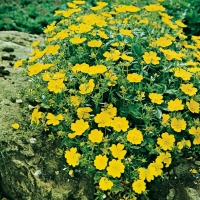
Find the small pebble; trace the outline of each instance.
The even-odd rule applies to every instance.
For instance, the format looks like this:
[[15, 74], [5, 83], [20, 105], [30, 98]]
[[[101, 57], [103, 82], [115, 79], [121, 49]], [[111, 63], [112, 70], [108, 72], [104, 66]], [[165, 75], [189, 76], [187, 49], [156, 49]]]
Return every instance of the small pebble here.
[[195, 161], [196, 166], [197, 165], [200, 165], [200, 161]]
[[20, 99], [16, 99], [16, 103], [22, 103], [22, 100]]
[[37, 177], [38, 176], [42, 174], [42, 171], [41, 170], [37, 170], [33, 175]]
[[32, 144], [36, 143], [36, 138], [30, 138], [30, 143]]

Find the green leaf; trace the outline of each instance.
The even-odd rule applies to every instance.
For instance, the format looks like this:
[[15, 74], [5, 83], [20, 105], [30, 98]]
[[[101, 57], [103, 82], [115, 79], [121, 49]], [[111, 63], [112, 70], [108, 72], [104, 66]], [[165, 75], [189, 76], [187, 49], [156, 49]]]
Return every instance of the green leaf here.
[[163, 93], [170, 94], [176, 94], [178, 91], [174, 89], [170, 89], [168, 90], [167, 90]]
[[142, 56], [144, 51], [143, 50], [142, 46], [140, 45], [132, 44], [132, 52], [133, 52], [138, 56]]
[[156, 117], [160, 119], [161, 119], [162, 115], [162, 111], [157, 107], [156, 108]]

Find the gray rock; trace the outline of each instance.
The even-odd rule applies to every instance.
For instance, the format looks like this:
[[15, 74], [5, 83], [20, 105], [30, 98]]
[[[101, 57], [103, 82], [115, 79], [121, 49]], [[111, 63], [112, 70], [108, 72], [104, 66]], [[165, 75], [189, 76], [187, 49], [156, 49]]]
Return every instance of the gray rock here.
[[195, 164], [199, 166], [200, 165], [200, 161], [195, 161]]
[[187, 187], [185, 188], [187, 192], [187, 194], [189, 198], [188, 200], [200, 200], [200, 191], [196, 190], [192, 188]]
[[14, 31], [0, 31], [0, 65], [2, 61], [2, 55], [6, 53], [11, 53], [15, 56], [15, 60], [18, 60], [23, 58], [27, 58], [30, 53], [32, 52], [32, 47], [29, 45], [34, 41], [39, 40], [43, 41], [44, 40], [42, 36], [29, 34], [27, 33], [20, 32]]

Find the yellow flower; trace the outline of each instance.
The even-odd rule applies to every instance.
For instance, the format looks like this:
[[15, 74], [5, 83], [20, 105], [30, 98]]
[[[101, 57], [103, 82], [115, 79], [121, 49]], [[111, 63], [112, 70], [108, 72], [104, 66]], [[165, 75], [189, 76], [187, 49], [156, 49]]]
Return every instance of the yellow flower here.
[[56, 21], [53, 22], [44, 29], [44, 32], [47, 33], [53, 31], [55, 27]]
[[103, 135], [102, 131], [100, 131], [96, 129], [92, 130], [88, 136], [89, 140], [94, 143], [94, 142], [99, 143], [102, 141]]
[[105, 112], [100, 112], [102, 113], [98, 114], [94, 117], [94, 120], [97, 124], [98, 122], [98, 127], [104, 127], [112, 125], [111, 124], [111, 118], [109, 114]]
[[28, 73], [29, 76], [35, 75], [39, 73], [43, 70], [48, 69], [48, 68], [53, 66], [53, 64], [45, 64], [37, 63], [35, 64], [30, 66], [28, 69], [29, 72]]
[[157, 53], [152, 51], [148, 52], [150, 53], [146, 52], [144, 52], [146, 53], [142, 56], [146, 64], [148, 64], [153, 63], [151, 64], [155, 65], [159, 64], [159, 60], [161, 60], [161, 58], [159, 57], [157, 57]]
[[191, 76], [190, 72], [187, 72], [186, 70], [178, 68], [178, 69], [175, 70], [174, 76], [179, 77], [186, 81], [188, 80], [189, 81], [191, 77]]
[[108, 179], [104, 177], [103, 176], [100, 180], [99, 185], [100, 189], [105, 191], [106, 190], [110, 190], [113, 186], [113, 182]]
[[51, 75], [53, 75], [49, 72], [46, 72], [42, 74], [42, 79], [45, 81], [50, 81], [51, 79]]
[[200, 71], [200, 68], [198, 67], [194, 67], [186, 69], [190, 72], [195, 73]]
[[199, 172], [195, 169], [190, 169], [189, 171], [194, 174], [197, 174]]
[[135, 128], [129, 131], [128, 132], [127, 136], [127, 140], [133, 144], [137, 144], [135, 145], [141, 144], [143, 140], [143, 136], [141, 131], [139, 130], [136, 129], [138, 128]]
[[79, 87], [80, 93], [81, 94], [88, 94], [92, 92], [95, 86], [94, 81], [93, 79], [90, 79], [88, 83], [81, 84]]
[[104, 2], [97, 2], [97, 5], [99, 5], [91, 8], [90, 9], [95, 11], [98, 10], [99, 10], [108, 5], [108, 3]]
[[55, 73], [54, 73], [52, 77], [52, 79], [57, 80], [59, 79], [65, 81], [63, 80], [67, 80], [64, 73], [60, 71]]
[[188, 26], [186, 25], [179, 20], [176, 20], [175, 22], [178, 26], [183, 28]]
[[181, 131], [186, 129], [186, 121], [183, 119], [172, 118], [171, 122], [171, 126], [173, 130], [177, 132], [181, 132]]
[[152, 182], [150, 181], [154, 180], [154, 176], [151, 170], [150, 171], [148, 167], [147, 169], [145, 168], [141, 168], [141, 167], [138, 169], [139, 175], [140, 180], [145, 180], [145, 178], [148, 182]]
[[145, 18], [141, 20], [138, 22], [141, 24], [148, 24], [149, 23], [149, 19], [147, 18]]
[[98, 33], [101, 38], [105, 39], [109, 39], [109, 38], [105, 32], [103, 31], [98, 30]]
[[120, 34], [131, 37], [132, 39], [134, 37], [132, 33], [132, 30], [127, 30], [121, 29], [120, 32]]
[[112, 159], [109, 163], [109, 166], [107, 168], [108, 174], [114, 178], [118, 177], [119, 178], [121, 177], [121, 173], [124, 173], [124, 169], [125, 167], [121, 161], [119, 160]]
[[75, 147], [71, 147], [69, 151], [66, 151], [65, 155], [66, 161], [68, 164], [74, 167], [78, 165], [79, 164], [79, 160], [81, 156], [78, 152], [77, 154], [77, 148]]
[[169, 167], [169, 165], [170, 165], [172, 161], [171, 154], [168, 152], [164, 153], [160, 153], [158, 157], [157, 155], [156, 162], [157, 163], [165, 163], [165, 167]]
[[88, 70], [88, 74], [91, 75], [98, 74], [102, 74], [107, 71], [107, 70], [106, 66], [102, 65], [97, 65], [95, 66], [91, 66]]
[[106, 168], [108, 159], [104, 154], [104, 156], [100, 155], [97, 155], [95, 158], [94, 163], [94, 167], [95, 165], [96, 169], [100, 170], [104, 170]]
[[181, 84], [180, 89], [186, 94], [190, 96], [191, 96], [195, 95], [198, 90], [196, 89], [198, 88], [193, 87], [193, 84]]
[[78, 1], [74, 0], [73, 3], [76, 4], [85, 4], [86, 3], [85, 0], [81, 1]]
[[122, 59], [130, 62], [133, 61], [134, 58], [130, 56], [127, 56], [127, 55], [123, 53], [121, 56]]
[[151, 172], [151, 174], [152, 172], [155, 177], [156, 177], [161, 175], [162, 173], [163, 164], [160, 162], [152, 162], [154, 163], [150, 163], [148, 167]]
[[81, 108], [78, 108], [77, 110], [77, 114], [80, 119], [85, 119], [90, 117], [90, 114], [88, 113], [92, 112], [92, 109], [89, 107], [85, 107]]
[[102, 44], [102, 42], [97, 40], [92, 40], [88, 42], [88, 46], [91, 47], [100, 47]]
[[34, 52], [29, 56], [35, 55], [35, 56], [31, 58], [28, 62], [33, 62], [38, 59], [43, 57], [44, 56], [46, 52], [44, 50], [42, 51], [37, 50], [39, 49], [35, 49]]
[[146, 188], [146, 182], [145, 184], [144, 180], [137, 180], [133, 182], [132, 187], [132, 188], [135, 193], [140, 194], [143, 192], [145, 192]]
[[174, 144], [175, 140], [174, 135], [170, 135], [166, 132], [161, 134], [163, 135], [161, 137], [163, 138], [158, 138], [157, 140], [157, 144], [161, 146], [162, 149], [166, 151], [168, 150], [172, 150], [172, 148]]
[[44, 51], [45, 51], [46, 54], [50, 54], [55, 55], [58, 51], [60, 49], [59, 45], [55, 44], [57, 45], [51, 45], [46, 47]]
[[118, 12], [132, 12], [130, 13], [134, 12], [137, 12], [141, 10], [141, 9], [135, 6], [129, 5], [131, 6], [124, 5], [122, 5], [114, 9]]
[[159, 46], [164, 47], [170, 46], [172, 43], [171, 39], [165, 37], [161, 37], [159, 38], [154, 42]]
[[76, 120], [76, 122], [71, 124], [71, 131], [72, 129], [75, 133], [77, 135], [81, 136], [89, 127], [89, 126], [88, 122], [86, 122], [82, 119], [78, 120]]
[[168, 114], [162, 114], [162, 125], [165, 126], [166, 126], [168, 121], [170, 117], [170, 115]]
[[194, 126], [189, 129], [189, 133], [195, 136], [195, 137], [193, 141], [194, 146], [195, 145], [199, 145], [200, 143], [200, 127], [195, 128]]
[[50, 80], [48, 83], [48, 87], [49, 91], [51, 91], [57, 94], [58, 93], [62, 91], [65, 87], [65, 83], [64, 85], [63, 80], [57, 79], [59, 80]]
[[114, 120], [111, 121], [111, 125], [115, 131], [119, 132], [121, 131], [125, 131], [123, 132], [127, 131], [128, 127], [129, 128], [128, 122], [125, 117], [120, 118], [122, 117], [114, 117]]
[[104, 109], [105, 108], [102, 109], [100, 109], [109, 115], [111, 119], [115, 117], [117, 113], [117, 109], [115, 106], [114, 108], [112, 104], [109, 105], [109, 106]]
[[62, 39], [62, 40], [68, 37], [69, 35], [67, 31], [66, 30], [62, 30], [56, 34], [55, 38], [58, 39]]
[[12, 126], [12, 128], [17, 130], [18, 128], [19, 130], [19, 126], [20, 127], [18, 123], [13, 123]]
[[131, 73], [133, 74], [128, 74], [127, 76], [127, 80], [130, 82], [134, 83], [138, 83], [142, 81], [143, 77], [143, 76], [136, 73]]
[[178, 149], [182, 150], [186, 145], [189, 149], [191, 147], [191, 143], [190, 140], [187, 140], [183, 139], [183, 140], [177, 143], [177, 145]]
[[118, 50], [116, 50], [111, 53], [107, 51], [102, 55], [107, 58], [105, 59], [108, 60], [117, 61], [120, 57], [120, 51]]
[[70, 2], [67, 2], [67, 5], [71, 8], [75, 9], [79, 7], [75, 4]]
[[70, 100], [73, 105], [75, 106], [79, 106], [80, 105], [80, 101], [78, 96], [70, 96]]
[[76, 30], [74, 31], [79, 34], [86, 33], [90, 31], [91, 31], [91, 30], [93, 27], [91, 25], [83, 23], [79, 24]]
[[48, 125], [52, 124], [53, 126], [58, 125], [60, 120], [63, 120], [63, 118], [62, 114], [60, 114], [56, 116], [51, 113], [48, 113], [46, 117], [48, 119], [46, 123]]
[[117, 83], [118, 77], [114, 74], [112, 70], [109, 70], [109, 72], [105, 73], [106, 79], [107, 77], [110, 81], [106, 84], [109, 86], [115, 86]]
[[72, 38], [71, 37], [70, 42], [73, 44], [77, 44], [77, 45], [82, 43], [88, 38], [81, 38], [78, 36], [76, 36]]
[[197, 113], [198, 115], [199, 111], [199, 107], [200, 109], [199, 103], [192, 99], [191, 98], [190, 102], [186, 102], [186, 104], [189, 110], [193, 113]]
[[157, 11], [165, 11], [165, 8], [161, 5], [155, 4], [150, 4], [150, 5], [143, 7], [148, 11], [152, 11], [150, 12], [154, 11], [152, 12]]
[[22, 66], [23, 62], [25, 59], [21, 59], [21, 60], [16, 61], [14, 65], [14, 69], [15, 69]]
[[182, 104], [182, 100], [180, 100], [176, 98], [175, 100], [170, 100], [168, 103], [168, 107], [169, 111], [176, 111], [183, 110], [184, 109], [184, 105]]
[[163, 96], [161, 94], [153, 93], [149, 93], [149, 98], [150, 98], [152, 103], [160, 104], [164, 102], [163, 100]]
[[180, 60], [181, 62], [182, 58], [182, 57], [186, 57], [186, 55], [180, 52], [181, 53], [177, 53], [168, 49], [166, 50], [165, 50], [162, 48], [159, 49], [159, 50], [164, 53], [165, 58], [170, 61], [173, 59]]
[[34, 41], [31, 45], [33, 47], [37, 47], [39, 45], [40, 41], [41, 40], [36, 40], [38, 41]]
[[126, 150], [122, 150], [124, 149], [124, 145], [119, 143], [116, 145], [114, 144], [109, 148], [112, 153], [112, 154], [114, 158], [118, 158], [119, 160], [123, 159], [127, 151]]
[[38, 125], [39, 124], [39, 120], [42, 116], [42, 112], [38, 112], [38, 108], [35, 108], [32, 113], [31, 120], [31, 124], [34, 123], [36, 123]]
[[88, 73], [89, 71], [89, 65], [85, 63], [79, 64], [77, 63], [76, 65], [72, 67], [72, 70], [74, 73], [79, 72]]
[[37, 64], [31, 65], [28, 69], [28, 75], [31, 76], [35, 75], [39, 73], [43, 70], [42, 64], [38, 63]]
[[132, 5], [127, 6], [129, 5], [125, 5], [126, 7], [126, 11], [128, 12], [132, 12], [130, 13], [135, 12], [137, 12], [141, 10], [140, 8]]
[[55, 11], [54, 17], [55, 16], [56, 16], [60, 14], [61, 14], [66, 18], [70, 17], [73, 13], [78, 12], [81, 10], [78, 8], [76, 9], [62, 10]]
[[71, 139], [75, 138], [76, 137], [76, 133], [68, 133], [68, 137]]
[[190, 66], [197, 67], [198, 62], [189, 61], [185, 63], [186, 66]]

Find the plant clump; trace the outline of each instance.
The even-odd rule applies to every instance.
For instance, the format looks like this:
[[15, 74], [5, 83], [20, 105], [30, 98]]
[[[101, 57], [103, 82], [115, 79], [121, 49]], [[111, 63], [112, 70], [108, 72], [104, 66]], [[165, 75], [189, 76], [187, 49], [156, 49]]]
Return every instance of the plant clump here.
[[164, 176], [174, 160], [185, 152], [189, 151], [194, 153], [199, 151], [200, 137], [199, 105], [200, 101], [199, 86], [200, 69], [199, 65], [200, 55], [200, 36], [192, 36], [192, 41], [186, 41], [182, 30], [186, 25], [179, 20], [174, 21], [165, 11], [165, 7], [160, 4], [152, 4], [141, 7], [133, 5], [124, 5], [116, 4], [110, 7], [106, 2], [97, 2], [96, 6], [87, 8], [84, 1], [67, 2], [68, 9], [55, 11], [55, 16], [61, 15], [63, 19], [58, 22], [54, 22], [45, 28], [46, 38], [43, 45], [38, 41], [32, 44], [34, 49], [28, 61], [17, 61], [15, 67], [24, 67], [24, 75], [29, 77], [30, 82], [25, 96], [33, 100], [35, 105], [31, 115], [31, 127], [40, 129], [48, 133], [53, 137], [61, 137], [68, 172], [85, 172], [93, 176], [96, 187], [96, 200], [118, 194], [119, 199], [136, 199], [142, 195], [148, 195], [148, 183]]

